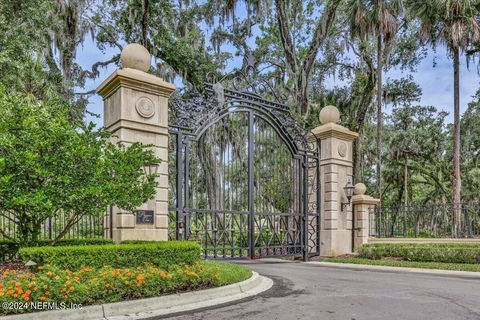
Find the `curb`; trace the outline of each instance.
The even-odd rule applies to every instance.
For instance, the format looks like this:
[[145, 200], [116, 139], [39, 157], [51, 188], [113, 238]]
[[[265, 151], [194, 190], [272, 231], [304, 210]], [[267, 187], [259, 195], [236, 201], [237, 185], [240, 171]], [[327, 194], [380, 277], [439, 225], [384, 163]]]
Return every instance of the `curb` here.
[[313, 262], [303, 262], [306, 264], [328, 267], [348, 269], [370, 270], [373, 271], [385, 271], [398, 272], [411, 273], [428, 274], [435, 275], [452, 276], [468, 278], [476, 278], [480, 279], [480, 272], [467, 271], [447, 270], [420, 268], [401, 267], [385, 266], [372, 265], [358, 264], [345, 263], [325, 262], [311, 261]]
[[3, 320], [30, 320], [34, 318], [37, 320], [49, 320], [53, 319], [74, 320], [86, 320], [103, 319], [110, 320], [141, 319], [150, 317], [161, 316], [203, 308], [210, 307], [254, 296], [271, 288], [273, 284], [272, 280], [257, 273], [252, 271], [252, 276], [248, 279], [241, 282], [221, 287], [189, 292], [142, 299], [117, 302], [98, 305], [86, 306], [80, 309], [57, 310], [6, 316], [0, 317]]

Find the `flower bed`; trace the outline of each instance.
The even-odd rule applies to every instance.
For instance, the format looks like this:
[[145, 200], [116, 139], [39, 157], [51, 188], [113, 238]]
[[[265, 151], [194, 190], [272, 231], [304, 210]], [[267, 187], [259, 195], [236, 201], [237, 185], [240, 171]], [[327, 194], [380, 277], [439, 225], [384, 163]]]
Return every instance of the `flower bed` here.
[[[176, 266], [166, 270], [152, 265], [127, 268], [118, 268], [107, 266], [101, 268], [83, 267], [75, 271], [47, 265], [39, 268], [37, 272], [24, 272], [13, 270], [8, 270], [3, 273], [0, 285], [0, 302], [19, 302], [23, 303], [40, 302], [71, 303], [85, 305], [156, 296], [164, 294], [193, 290], [229, 284], [247, 279], [251, 275], [251, 271], [243, 266], [207, 261], [198, 261], [191, 265]], [[33, 311], [27, 307], [26, 309], [0, 309], [1, 314]]]

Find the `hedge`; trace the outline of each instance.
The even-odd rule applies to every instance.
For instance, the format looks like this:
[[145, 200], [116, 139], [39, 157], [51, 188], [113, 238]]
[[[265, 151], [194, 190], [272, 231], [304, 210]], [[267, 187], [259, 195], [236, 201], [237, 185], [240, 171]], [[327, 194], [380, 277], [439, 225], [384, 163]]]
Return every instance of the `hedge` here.
[[424, 244], [406, 243], [390, 243], [386, 244], [370, 244], [362, 245], [358, 251], [360, 257], [369, 259], [396, 258], [400, 258], [407, 261], [430, 262], [459, 263], [475, 264], [480, 263], [480, 244], [470, 243], [428, 243]]
[[150, 265], [153, 265], [159, 268], [168, 269], [173, 266], [192, 264], [200, 259], [201, 247], [196, 242], [180, 241], [165, 241], [159, 242], [132, 244], [123, 244], [80, 246], [33, 247], [19, 249], [19, 255], [24, 262], [31, 260], [35, 262], [39, 265], [51, 265], [66, 269], [76, 270], [82, 267], [87, 267], [100, 268], [104, 266], [108, 266], [116, 268], [123, 268]]
[[[86, 245], [98, 245], [113, 244], [113, 241], [111, 239], [95, 238], [78, 238], [76, 239], [63, 239], [59, 240], [56, 244], [58, 246]], [[14, 258], [17, 253], [19, 249], [19, 244], [13, 241], [9, 240], [0, 240], [0, 259], [2, 260]], [[43, 240], [39, 240], [34, 244], [29, 246], [50, 246], [52, 241], [52, 240]]]

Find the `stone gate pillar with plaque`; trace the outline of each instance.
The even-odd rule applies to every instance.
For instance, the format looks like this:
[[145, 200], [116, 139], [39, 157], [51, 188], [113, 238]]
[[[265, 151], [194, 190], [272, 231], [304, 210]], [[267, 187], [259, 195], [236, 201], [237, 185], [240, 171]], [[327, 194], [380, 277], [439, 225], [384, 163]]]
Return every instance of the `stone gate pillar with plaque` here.
[[148, 51], [142, 46], [138, 44], [129, 44], [123, 49], [120, 59], [123, 68], [115, 71], [97, 88], [97, 92], [104, 98], [104, 127], [113, 134], [113, 139], [128, 145], [135, 142], [153, 145], [157, 157], [161, 159], [157, 173], [157, 188], [155, 198], [140, 206], [135, 214], [123, 211], [116, 206], [108, 209], [105, 221], [105, 234], [116, 242], [127, 240], [168, 240], [168, 102], [170, 94], [175, 90], [175, 86], [158, 77], [147, 73], [150, 67], [151, 57]]
[[343, 188], [349, 181], [353, 183], [353, 142], [359, 135], [338, 124], [340, 117], [339, 110], [333, 106], [326, 106], [321, 110], [319, 118], [321, 125], [311, 130], [311, 133], [308, 138], [309, 142], [318, 144], [320, 152], [319, 158], [320, 164], [320, 248], [320, 256], [335, 256], [350, 253], [352, 252], [352, 205], [341, 205], [348, 201]]

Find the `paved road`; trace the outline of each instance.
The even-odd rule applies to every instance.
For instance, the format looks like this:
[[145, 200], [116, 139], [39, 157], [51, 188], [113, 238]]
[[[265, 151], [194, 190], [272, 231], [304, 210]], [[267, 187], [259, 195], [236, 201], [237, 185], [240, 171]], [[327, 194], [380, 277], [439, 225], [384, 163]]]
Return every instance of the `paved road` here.
[[262, 260], [249, 263], [250, 267], [256, 271], [273, 279], [275, 284], [270, 290], [256, 297], [220, 307], [177, 315], [168, 319], [188, 320], [197, 319], [211, 320], [222, 319], [234, 320], [241, 319], [259, 319], [263, 320], [278, 319], [340, 319], [344, 320], [401, 319], [419, 320], [424, 319], [446, 320], [459, 319], [463, 320], [480, 319], [480, 279], [470, 279], [448, 276], [341, 269], [320, 266]]

